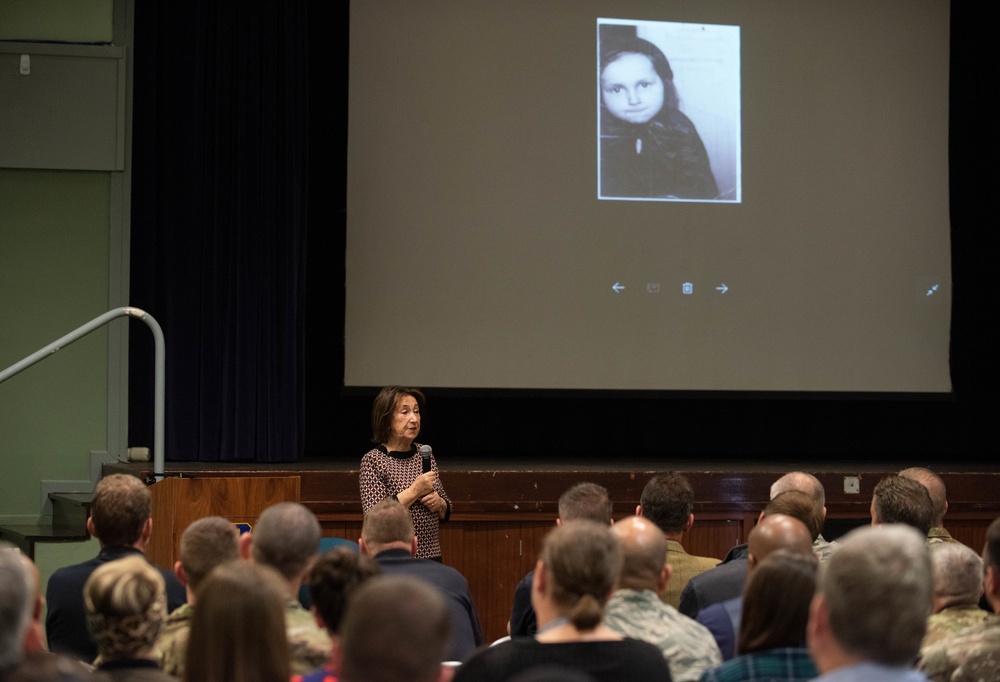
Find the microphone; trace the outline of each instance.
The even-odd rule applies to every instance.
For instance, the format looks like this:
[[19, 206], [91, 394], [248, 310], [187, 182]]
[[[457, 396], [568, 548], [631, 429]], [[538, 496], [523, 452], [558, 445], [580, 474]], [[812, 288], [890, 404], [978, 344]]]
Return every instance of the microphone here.
[[431, 460], [432, 448], [428, 445], [420, 445], [419, 451], [422, 459], [422, 472], [425, 473], [431, 471]]

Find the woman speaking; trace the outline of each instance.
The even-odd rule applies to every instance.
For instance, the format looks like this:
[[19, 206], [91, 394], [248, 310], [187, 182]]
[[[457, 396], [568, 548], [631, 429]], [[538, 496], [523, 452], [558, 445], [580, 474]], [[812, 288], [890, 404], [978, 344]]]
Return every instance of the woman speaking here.
[[364, 512], [386, 497], [393, 497], [409, 509], [417, 537], [417, 557], [441, 560], [439, 525], [450, 517], [451, 504], [439, 479], [437, 463], [432, 453], [424, 458], [415, 440], [420, 432], [421, 412], [425, 400], [421, 390], [388, 385], [376, 396], [372, 410], [372, 441], [378, 445], [363, 456], [360, 467], [360, 492]]

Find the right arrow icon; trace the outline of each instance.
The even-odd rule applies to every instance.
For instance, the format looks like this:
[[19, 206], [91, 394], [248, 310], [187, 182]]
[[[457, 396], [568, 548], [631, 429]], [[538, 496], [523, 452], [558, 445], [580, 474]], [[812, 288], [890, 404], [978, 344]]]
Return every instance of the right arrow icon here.
[[728, 291], [728, 287], [723, 283], [721, 285], [716, 287], [716, 291], [717, 290], [724, 294]]

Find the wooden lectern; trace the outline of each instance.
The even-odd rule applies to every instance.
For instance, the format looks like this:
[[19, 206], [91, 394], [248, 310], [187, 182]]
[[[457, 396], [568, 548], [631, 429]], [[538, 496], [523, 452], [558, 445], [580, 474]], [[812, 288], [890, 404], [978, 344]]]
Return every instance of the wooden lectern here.
[[153, 499], [153, 533], [146, 554], [150, 561], [170, 571], [179, 557], [180, 536], [190, 523], [202, 517], [216, 515], [226, 518], [234, 523], [245, 523], [252, 526], [261, 512], [273, 504], [287, 501], [300, 502], [300, 476], [256, 477], [166, 478], [150, 486]]

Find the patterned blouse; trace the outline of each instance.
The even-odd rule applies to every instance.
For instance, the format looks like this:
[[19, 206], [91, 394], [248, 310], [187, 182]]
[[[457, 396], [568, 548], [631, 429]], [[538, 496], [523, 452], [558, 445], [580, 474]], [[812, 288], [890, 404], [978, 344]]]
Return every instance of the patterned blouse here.
[[[360, 490], [363, 512], [367, 513], [369, 509], [386, 497], [394, 497], [410, 486], [422, 472], [422, 458], [418, 450], [419, 444], [413, 443], [409, 451], [402, 452], [394, 451], [388, 452], [384, 446], [380, 445], [365, 454], [360, 464]], [[439, 559], [441, 555], [439, 528], [441, 520], [437, 514], [416, 501], [409, 507], [418, 541], [417, 557]], [[439, 479], [435, 482], [435, 490], [448, 504], [444, 522], [450, 517], [452, 505]], [[430, 458], [432, 471], [439, 472], [433, 453]]]

